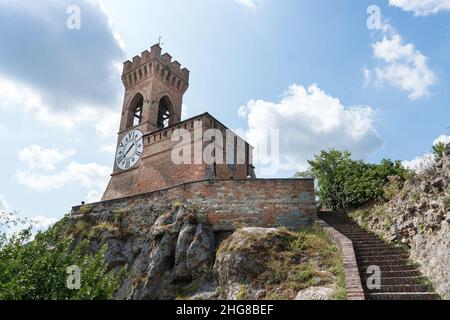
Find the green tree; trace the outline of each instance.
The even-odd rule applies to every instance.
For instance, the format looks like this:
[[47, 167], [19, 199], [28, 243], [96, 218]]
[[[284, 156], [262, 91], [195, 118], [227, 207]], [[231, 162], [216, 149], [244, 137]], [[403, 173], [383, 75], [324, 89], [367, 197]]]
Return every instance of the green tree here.
[[[72, 300], [111, 299], [118, 287], [124, 275], [124, 270], [114, 271], [108, 271], [104, 258], [106, 247], [105, 245], [97, 253], [91, 253], [89, 249], [89, 240], [85, 239], [75, 246], [70, 238], [63, 237], [59, 234], [61, 225], [64, 220], [47, 231], [38, 233], [33, 240], [30, 229], [26, 229], [8, 238], [4, 233], [0, 237], [0, 299], [27, 300], [33, 299], [56, 300]], [[78, 291], [67, 288], [67, 268], [74, 265], [78, 266], [81, 270], [81, 287]]]
[[333, 210], [337, 210], [346, 208], [357, 207], [376, 199], [382, 199], [384, 192], [384, 187], [389, 181], [389, 176], [399, 176], [403, 183], [409, 171], [403, 167], [399, 161], [394, 162], [390, 160], [382, 160], [380, 164], [369, 164], [362, 161], [358, 161], [352, 160], [350, 152], [343, 152], [333, 149], [327, 151], [323, 151], [312, 160], [309, 161], [311, 175], [316, 179], [318, 189], [317, 192], [321, 205]]

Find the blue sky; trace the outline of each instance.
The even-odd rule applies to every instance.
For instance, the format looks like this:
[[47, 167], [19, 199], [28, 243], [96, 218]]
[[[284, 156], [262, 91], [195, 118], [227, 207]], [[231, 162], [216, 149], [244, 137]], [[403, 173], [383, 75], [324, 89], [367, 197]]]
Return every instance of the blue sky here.
[[[15, 210], [29, 217], [41, 216], [44, 224], [60, 217], [81, 201], [96, 201], [103, 191], [112, 167], [123, 88], [120, 81], [121, 62], [147, 49], [162, 36], [164, 49], [191, 71], [190, 87], [183, 102], [188, 117], [207, 111], [232, 128], [244, 130], [253, 144], [259, 144], [265, 128], [280, 129], [281, 170], [275, 176], [292, 176], [296, 170], [305, 168], [306, 160], [322, 149], [332, 147], [351, 150], [356, 157], [375, 162], [385, 158], [413, 160], [428, 152], [435, 139], [449, 140], [450, 132], [450, 58], [450, 0], [320, 0], [310, 1], [288, 0], [160, 0], [142, 1], [96, 0], [26, 1], [0, 0], [0, 141], [2, 153], [2, 168], [0, 172], [0, 210]], [[67, 29], [67, 7], [74, 4], [80, 7], [80, 29]], [[375, 4], [382, 14], [376, 29], [369, 29], [367, 8]]]

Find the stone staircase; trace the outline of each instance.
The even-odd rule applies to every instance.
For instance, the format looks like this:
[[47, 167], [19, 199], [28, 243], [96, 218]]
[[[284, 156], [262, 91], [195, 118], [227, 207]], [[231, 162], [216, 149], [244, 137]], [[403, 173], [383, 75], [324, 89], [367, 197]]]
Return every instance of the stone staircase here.
[[[436, 300], [441, 298], [426, 284], [426, 278], [422, 276], [417, 267], [410, 264], [408, 258], [408, 253], [403, 249], [388, 244], [375, 235], [358, 226], [354, 221], [345, 214], [327, 213], [321, 213], [318, 217], [351, 240], [353, 244], [359, 271], [366, 299], [371, 300]], [[378, 290], [372, 290], [367, 287], [367, 280], [373, 273], [367, 274], [367, 269], [371, 266], [376, 266], [380, 267], [381, 273], [381, 288]]]

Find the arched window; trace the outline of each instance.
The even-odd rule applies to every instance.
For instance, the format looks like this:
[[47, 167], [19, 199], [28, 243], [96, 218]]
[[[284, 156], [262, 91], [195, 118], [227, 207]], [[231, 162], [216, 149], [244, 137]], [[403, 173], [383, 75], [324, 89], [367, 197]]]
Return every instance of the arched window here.
[[128, 121], [127, 122], [127, 128], [133, 127], [139, 125], [142, 121], [143, 108], [144, 104], [144, 99], [142, 95], [138, 93], [138, 94], [135, 95], [130, 104]]
[[158, 113], [157, 124], [158, 128], [162, 129], [168, 127], [170, 124], [171, 111], [173, 107], [171, 102], [169, 98], [166, 96], [160, 100], [159, 104]]

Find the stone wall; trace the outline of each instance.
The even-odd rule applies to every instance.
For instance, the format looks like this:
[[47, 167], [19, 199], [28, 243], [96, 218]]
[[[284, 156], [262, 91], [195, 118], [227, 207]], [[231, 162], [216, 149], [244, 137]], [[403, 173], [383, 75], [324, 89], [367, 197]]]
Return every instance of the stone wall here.
[[129, 220], [134, 228], [145, 227], [146, 215], [155, 209], [168, 211], [178, 203], [186, 203], [196, 208], [200, 213], [205, 214], [215, 231], [233, 231], [238, 226], [275, 227], [279, 226], [294, 229], [311, 224], [316, 217], [316, 209], [313, 180], [309, 179], [250, 179], [248, 180], [207, 180], [181, 184], [177, 186], [159, 191], [91, 204], [81, 210], [81, 206], [72, 207], [72, 216], [77, 216], [88, 208], [89, 213], [95, 215], [101, 215], [105, 213], [120, 210], [127, 210], [131, 216]]

